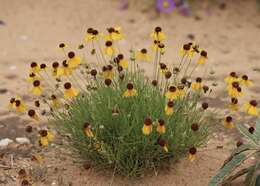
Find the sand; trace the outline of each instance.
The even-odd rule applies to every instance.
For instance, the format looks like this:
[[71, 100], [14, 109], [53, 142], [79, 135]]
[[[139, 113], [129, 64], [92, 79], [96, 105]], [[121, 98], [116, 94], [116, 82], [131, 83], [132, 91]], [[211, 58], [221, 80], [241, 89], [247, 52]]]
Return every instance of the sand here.
[[[130, 6], [127, 11], [120, 11], [118, 1], [108, 0], [77, 0], [73, 1], [63, 0], [22, 0], [0, 0], [0, 18], [6, 25], [0, 25], [0, 82], [1, 86], [0, 101], [1, 106], [0, 111], [0, 138], [14, 138], [29, 135], [25, 133], [24, 127], [31, 122], [24, 117], [18, 117], [14, 114], [7, 111], [5, 107], [10, 97], [17, 94], [22, 96], [27, 100], [31, 100], [25, 89], [26, 85], [25, 80], [27, 69], [31, 61], [50, 63], [57, 59], [61, 59], [62, 55], [57, 47], [60, 42], [66, 42], [72, 48], [77, 47], [82, 41], [87, 28], [92, 27], [105, 31], [106, 27], [120, 25], [127, 37], [121, 46], [125, 52], [132, 46], [138, 48], [149, 47], [150, 41], [149, 34], [155, 26], [161, 26], [169, 37], [166, 43], [168, 53], [163, 57], [166, 63], [178, 62], [177, 54], [183, 43], [191, 41], [187, 36], [192, 33], [195, 37], [194, 41], [209, 52], [209, 64], [207, 72], [215, 72], [209, 81], [219, 84], [214, 89], [214, 94], [210, 100], [211, 106], [222, 109], [223, 103], [227, 100], [223, 91], [224, 87], [223, 78], [231, 71], [235, 71], [241, 74], [247, 74], [256, 83], [248, 92], [244, 100], [255, 99], [259, 102], [260, 85], [256, 82], [260, 81], [260, 14], [256, 10], [255, 1], [227, 1], [227, 7], [224, 11], [214, 7], [209, 15], [203, 11], [196, 10], [195, 14], [200, 18], [184, 17], [176, 12], [170, 15], [155, 16], [153, 10], [144, 10], [141, 2], [139, 7]], [[52, 158], [47, 158], [46, 163], [52, 166], [51, 170], [58, 166], [58, 170], [48, 174], [48, 179], [40, 185], [51, 185], [52, 181], [62, 177], [62, 185], [69, 185], [70, 181], [74, 185], [108, 185], [112, 183], [116, 185], [185, 185], [202, 186], [207, 185], [209, 179], [213, 176], [234, 147], [236, 142], [240, 137], [235, 130], [227, 131], [221, 126], [221, 122], [215, 122], [217, 128], [214, 135], [206, 147], [200, 149], [198, 161], [191, 163], [184, 159], [170, 167], [168, 171], [159, 172], [157, 176], [151, 175], [136, 181], [132, 182], [116, 177], [112, 180], [109, 174], [100, 174], [91, 170], [83, 170], [81, 166], [72, 163], [68, 157], [61, 163], [53, 157], [59, 155], [58, 150], [54, 148], [48, 152]], [[28, 161], [22, 158], [30, 153], [25, 151], [25, 155], [21, 155], [21, 151], [17, 150], [13, 155], [19, 157], [16, 163]], [[18, 185], [18, 181], [8, 181], [8, 186]], [[195, 72], [198, 76], [206, 71], [199, 70]], [[146, 64], [145, 69], [149, 72], [150, 66]], [[11, 170], [14, 175], [16, 170]]]

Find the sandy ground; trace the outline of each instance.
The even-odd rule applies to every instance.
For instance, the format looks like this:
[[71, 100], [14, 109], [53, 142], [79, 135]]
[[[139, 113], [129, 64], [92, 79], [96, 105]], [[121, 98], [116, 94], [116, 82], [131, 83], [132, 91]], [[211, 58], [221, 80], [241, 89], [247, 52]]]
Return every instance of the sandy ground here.
[[[186, 18], [176, 13], [156, 17], [152, 10], [143, 10], [142, 6], [132, 7], [126, 11], [118, 11], [118, 1], [106, 0], [77, 0], [73, 1], [63, 0], [22, 0], [0, 0], [0, 19], [6, 23], [0, 26], [0, 82], [1, 86], [0, 99], [1, 106], [0, 111], [0, 138], [13, 138], [27, 135], [24, 130], [24, 126], [31, 122], [8, 112], [5, 107], [10, 96], [18, 94], [29, 100], [25, 87], [24, 79], [27, 72], [27, 67], [31, 61], [46, 62], [51, 62], [62, 57], [60, 51], [57, 50], [57, 45], [61, 42], [67, 42], [73, 49], [82, 42], [84, 33], [88, 27], [94, 27], [101, 30], [111, 26], [120, 25], [127, 36], [127, 40], [122, 43], [122, 47], [125, 52], [133, 45], [139, 48], [150, 46], [149, 34], [154, 27], [160, 25], [168, 35], [168, 39], [166, 43], [168, 52], [165, 56], [165, 62], [177, 61], [177, 52], [184, 42], [190, 41], [187, 34], [194, 34], [196, 43], [209, 52], [209, 64], [208, 71], [214, 71], [213, 81], [218, 84], [210, 101], [211, 106], [221, 109], [226, 98], [223, 92], [223, 78], [231, 71], [236, 71], [241, 74], [248, 74], [251, 79], [256, 82], [260, 81], [260, 15], [256, 10], [254, 1], [228, 1], [226, 11], [213, 8], [210, 15], [200, 11], [194, 12], [200, 19], [192, 17]], [[162, 171], [156, 176], [149, 176], [134, 182], [130, 182], [117, 177], [111, 180], [111, 175], [101, 174], [88, 170], [83, 170], [80, 165], [74, 164], [66, 157], [60, 164], [61, 158], [53, 158], [60, 155], [56, 148], [48, 152], [52, 158], [47, 158], [46, 162], [52, 165], [48, 174], [48, 179], [41, 185], [50, 185], [55, 180], [62, 179], [61, 185], [100, 185], [146, 185], [181, 185], [204, 186], [220, 167], [239, 137], [235, 131], [227, 132], [219, 126], [214, 136], [205, 148], [200, 149], [198, 161], [192, 164], [186, 160], [169, 167], [169, 171]], [[255, 99], [259, 100], [260, 85], [255, 83], [244, 100]], [[17, 158], [17, 162], [27, 162], [21, 157], [28, 157], [30, 151], [24, 151], [15, 147], [13, 152]], [[18, 185], [17, 181], [8, 180], [8, 186]], [[203, 71], [196, 71], [197, 76]], [[152, 67], [144, 66], [148, 70]], [[1, 175], [4, 170], [0, 168]], [[221, 126], [217, 121], [216, 125]]]

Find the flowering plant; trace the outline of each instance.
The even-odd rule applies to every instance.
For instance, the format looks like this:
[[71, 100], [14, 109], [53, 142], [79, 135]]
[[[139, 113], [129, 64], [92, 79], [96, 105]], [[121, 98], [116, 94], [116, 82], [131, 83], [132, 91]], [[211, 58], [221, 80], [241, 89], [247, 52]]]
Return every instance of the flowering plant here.
[[[77, 52], [71, 50], [67, 44], [61, 43], [59, 47], [65, 58], [60, 62], [53, 62], [51, 66], [32, 62], [29, 71], [28, 81], [31, 85], [30, 91], [35, 97], [34, 105], [25, 104], [21, 97], [15, 97], [10, 100], [9, 108], [21, 113], [27, 112], [29, 117], [36, 122], [43, 120], [37, 109], [48, 108], [50, 129], [39, 127], [39, 145], [44, 148], [55, 139], [54, 132], [50, 132], [53, 128], [60, 134], [65, 135], [71, 149], [79, 156], [85, 160], [90, 161], [93, 167], [112, 168], [116, 173], [130, 177], [142, 175], [146, 169], [155, 169], [172, 158], [176, 159], [186, 155], [190, 161], [195, 161], [197, 152], [197, 148], [206, 142], [209, 132], [209, 124], [212, 118], [208, 110], [208, 103], [200, 101], [203, 96], [210, 94], [211, 90], [201, 77], [193, 77], [196, 69], [206, 64], [208, 59], [207, 52], [192, 43], [185, 44], [180, 50], [180, 62], [176, 64], [170, 63], [163, 63], [163, 57], [166, 50], [165, 42], [166, 36], [161, 27], [156, 27], [151, 34], [153, 41], [150, 51], [146, 48], [138, 50], [131, 49], [129, 57], [120, 52], [119, 41], [123, 39], [124, 35], [119, 27], [112, 27], [107, 29], [107, 34], [103, 34], [94, 28], [89, 28], [85, 36], [85, 43], [80, 45]], [[142, 62], [153, 67], [153, 77], [146, 77], [145, 73], [140, 67]], [[94, 63], [87, 63], [86, 57], [80, 57], [80, 53], [85, 54], [90, 53]]]

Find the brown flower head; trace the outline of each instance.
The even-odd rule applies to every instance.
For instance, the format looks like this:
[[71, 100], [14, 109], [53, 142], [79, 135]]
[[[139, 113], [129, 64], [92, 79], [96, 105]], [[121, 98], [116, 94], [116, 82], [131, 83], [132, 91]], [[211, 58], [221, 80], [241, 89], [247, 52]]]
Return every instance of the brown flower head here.
[[194, 131], [198, 131], [199, 127], [200, 126], [196, 123], [194, 123], [191, 125], [191, 129]]
[[34, 104], [36, 107], [40, 107], [40, 101], [38, 100], [37, 99], [34, 103]]
[[66, 82], [64, 85], [65, 90], [66, 89], [70, 89], [72, 86], [70, 82]]
[[231, 103], [234, 104], [238, 104], [238, 99], [234, 97], [231, 98]]
[[35, 110], [31, 109], [28, 111], [28, 115], [31, 117], [35, 116], [36, 113]]
[[201, 83], [202, 82], [202, 78], [201, 77], [197, 77], [196, 80], [197, 83]]
[[110, 86], [112, 84], [112, 80], [110, 79], [105, 79], [105, 85]]
[[195, 155], [197, 151], [198, 150], [194, 147], [192, 147], [189, 149], [189, 153], [192, 155]]
[[249, 133], [253, 134], [255, 130], [255, 128], [253, 127], [251, 127], [248, 129]]
[[158, 26], [157, 27], [156, 26], [154, 30], [157, 34], [158, 33], [162, 31], [162, 28]]
[[33, 83], [34, 88], [35, 87], [39, 87], [40, 85], [40, 81], [39, 80], [35, 80]]
[[96, 69], [92, 69], [90, 73], [93, 77], [96, 77], [97, 73], [97, 70]]
[[30, 68], [34, 68], [37, 67], [38, 64], [36, 62], [32, 62], [30, 66], [32, 67]]
[[203, 85], [203, 88], [202, 86], [204, 93], [207, 93], [209, 89], [210, 88], [206, 85]]
[[167, 106], [171, 108], [174, 106], [174, 102], [172, 101], [168, 101]]
[[175, 86], [170, 86], [169, 89], [170, 92], [176, 92], [176, 90], [177, 90]]
[[166, 79], [170, 79], [172, 75], [173, 74], [169, 71], [165, 72], [165, 77]]
[[132, 90], [134, 88], [132, 83], [128, 83], [127, 85], [127, 89], [130, 90]]
[[203, 50], [202, 50], [200, 54], [202, 57], [207, 57], [207, 52]]
[[55, 70], [56, 69], [59, 67], [59, 63], [57, 62], [53, 62], [52, 66]]
[[144, 54], [148, 53], [147, 52], [147, 49], [143, 48], [142, 50], [141, 48], [141, 53]]
[[202, 107], [205, 111], [207, 109], [209, 105], [208, 104], [207, 102], [204, 102], [202, 103]]
[[157, 86], [158, 83], [157, 80], [153, 80], [152, 83], [153, 86]]
[[232, 122], [233, 118], [231, 116], [227, 116], [225, 120], [227, 120], [225, 121], [229, 123]]
[[32, 126], [28, 125], [27, 127], [26, 125], [25, 131], [29, 133], [31, 133], [33, 129]]
[[72, 51], [71, 50], [68, 54], [68, 56], [70, 59], [74, 57], [75, 57], [75, 53]]
[[164, 126], [165, 125], [165, 121], [163, 119], [159, 119], [158, 122], [160, 126]]
[[41, 64], [40, 67], [41, 69], [45, 69], [47, 67], [46, 64]]
[[59, 48], [64, 48], [65, 46], [65, 44], [64, 43], [60, 43], [59, 46]]
[[258, 106], [257, 105], [257, 101], [255, 100], [251, 100], [250, 102], [250, 106], [251, 105], [254, 107]]
[[40, 136], [42, 137], [46, 137], [48, 134], [47, 130], [43, 129], [39, 131]]
[[106, 41], [105, 45], [107, 46], [105, 47], [109, 47], [112, 46], [112, 41]]
[[149, 117], [145, 118], [144, 123], [144, 124], [148, 126], [152, 125], [152, 121]]

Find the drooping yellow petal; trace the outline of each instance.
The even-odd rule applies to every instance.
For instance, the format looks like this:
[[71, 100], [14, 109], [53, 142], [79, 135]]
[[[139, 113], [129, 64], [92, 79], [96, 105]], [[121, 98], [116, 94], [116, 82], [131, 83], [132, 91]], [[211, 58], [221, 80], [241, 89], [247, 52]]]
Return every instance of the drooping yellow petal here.
[[80, 56], [76, 56], [74, 57], [69, 59], [68, 62], [68, 67], [71, 68], [75, 68], [79, 65], [81, 64], [81, 57]]
[[167, 114], [168, 116], [173, 114], [173, 110], [174, 111], [172, 107], [168, 107], [166, 104], [165, 109], [166, 116]]
[[124, 92], [123, 97], [130, 97], [137, 96], [137, 90], [136, 89], [128, 90], [128, 89]]
[[110, 47], [106, 47], [105, 50], [105, 54], [109, 56], [114, 56], [115, 54], [115, 50], [113, 46], [108, 46]]
[[49, 144], [49, 142], [47, 137], [41, 137], [40, 140], [40, 145], [44, 146], [48, 146]]
[[69, 88], [71, 89], [65, 89], [64, 92], [64, 97], [67, 98], [71, 98], [75, 97], [79, 94], [79, 90], [74, 88]]
[[123, 69], [127, 69], [128, 67], [128, 61], [123, 59], [124, 60], [120, 60], [119, 65], [123, 67]]
[[149, 135], [152, 131], [152, 125], [143, 125], [142, 132], [144, 135]]

